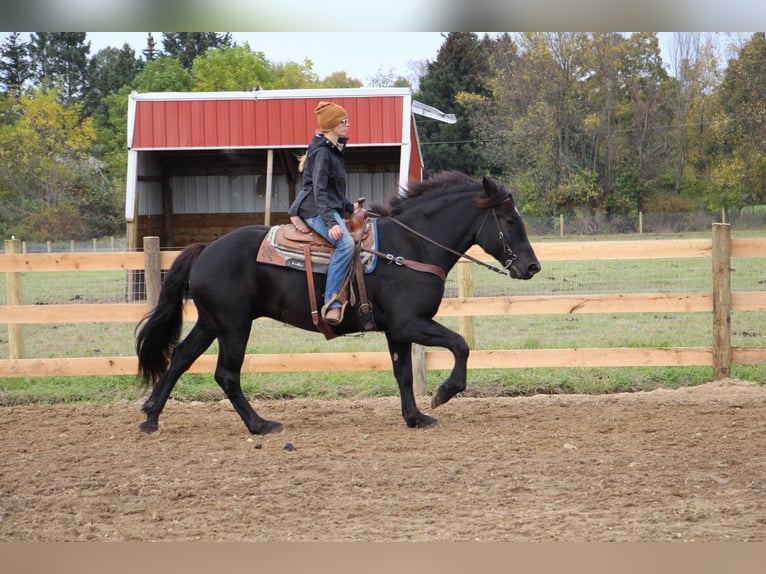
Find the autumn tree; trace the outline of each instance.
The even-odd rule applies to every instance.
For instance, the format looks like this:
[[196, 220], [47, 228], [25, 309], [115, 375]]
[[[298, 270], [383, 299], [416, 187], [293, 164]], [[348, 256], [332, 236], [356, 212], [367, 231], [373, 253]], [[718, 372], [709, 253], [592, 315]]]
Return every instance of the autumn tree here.
[[90, 149], [97, 135], [91, 119], [81, 119], [80, 104], [62, 105], [54, 91], [38, 90], [20, 96], [17, 105], [17, 122], [0, 130], [0, 233], [13, 232], [22, 237], [34, 240], [77, 238], [91, 235], [92, 231], [113, 233], [118, 229], [106, 224], [107, 214], [116, 212], [114, 191], [102, 177], [100, 165], [91, 158]]
[[486, 84], [489, 74], [489, 47], [491, 42], [486, 36], [481, 40], [476, 33], [457, 32], [447, 34], [434, 62], [428, 63], [426, 73], [421, 79], [415, 98], [446, 113], [456, 114], [458, 121], [454, 124], [447, 124], [433, 120], [423, 121], [418, 126], [423, 153], [425, 176], [441, 170], [459, 170], [471, 175], [484, 175], [486, 165], [473, 140], [472, 128], [467, 109], [459, 103], [458, 94], [465, 93], [483, 96], [488, 94]]
[[[726, 116], [726, 126], [722, 143], [718, 147], [718, 151], [723, 152], [725, 158], [717, 168], [719, 203], [723, 207], [739, 207], [743, 205], [766, 202], [766, 108], [766, 34], [759, 32], [752, 35], [750, 40], [741, 50], [737, 58], [729, 61], [719, 95], [722, 109]], [[725, 178], [726, 173], [732, 174]]]

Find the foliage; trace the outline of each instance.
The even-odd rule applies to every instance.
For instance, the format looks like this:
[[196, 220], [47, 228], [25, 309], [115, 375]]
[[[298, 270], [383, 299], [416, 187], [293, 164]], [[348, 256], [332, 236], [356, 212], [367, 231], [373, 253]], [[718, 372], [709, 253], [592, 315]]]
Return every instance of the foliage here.
[[17, 32], [13, 32], [4, 40], [0, 49], [0, 86], [4, 86], [4, 91], [9, 94], [16, 97], [20, 95], [22, 87], [31, 76], [31, 62], [28, 58], [28, 46], [20, 40], [20, 34]]
[[490, 42], [486, 37], [481, 41], [475, 33], [457, 32], [447, 34], [435, 62], [428, 64], [426, 74], [420, 79], [419, 90], [415, 98], [448, 113], [454, 113], [458, 119], [454, 125], [435, 121], [425, 121], [418, 127], [423, 144], [423, 153], [426, 176], [440, 170], [451, 169], [462, 171], [471, 175], [485, 175], [486, 163], [472, 140], [471, 117], [460, 96], [465, 93], [480, 96], [488, 95], [485, 85], [490, 75], [488, 58]]
[[[766, 202], [766, 33], [744, 35], [725, 66], [718, 55], [721, 33], [674, 32], [666, 63], [661, 59], [657, 33], [561, 32], [478, 35], [462, 32], [446, 34], [435, 61], [423, 63], [413, 81], [380, 70], [366, 82], [372, 86], [417, 86], [413, 98], [458, 117], [454, 125], [417, 117], [417, 126], [426, 176], [441, 169], [456, 169], [478, 176], [490, 173], [512, 187], [525, 214], [547, 217], [568, 213], [607, 216], [685, 208], [729, 210]], [[139, 56], [128, 46], [106, 48], [91, 56], [86, 32], [32, 32], [26, 42], [22, 33], [5, 33], [0, 54], [0, 233], [35, 221], [60, 222], [77, 202], [103, 211], [100, 217], [78, 211], [89, 235], [120, 224], [126, 173], [127, 109], [130, 92], [362, 87], [363, 83], [340, 70], [323, 79], [316, 77], [311, 60], [273, 63], [262, 53], [232, 42], [230, 34], [210, 32], [162, 32], [162, 50], [150, 32]]]
[[194, 59], [192, 67], [192, 91], [248, 91], [261, 87], [271, 87], [272, 81], [272, 75], [268, 61], [262, 52], [254, 52], [246, 45], [222, 48], [217, 50], [210, 50]]
[[209, 50], [225, 49], [233, 46], [230, 33], [202, 32], [165, 32], [162, 34], [164, 53], [169, 57], [179, 62], [184, 70], [191, 72], [196, 57], [204, 55]]
[[357, 88], [362, 87], [362, 82], [356, 79], [349, 77], [345, 71], [337, 71], [316, 84], [315, 88], [327, 88], [331, 89], [336, 88]]
[[162, 56], [147, 63], [142, 70], [135, 78], [133, 82], [134, 89], [140, 93], [151, 92], [180, 91], [190, 91], [192, 84], [192, 80], [190, 75], [183, 67], [179, 61], [168, 56]]
[[[56, 91], [32, 91], [20, 97], [15, 107], [17, 114], [16, 122], [0, 130], [0, 184], [2, 207], [0, 211], [0, 233], [29, 231], [30, 225], [36, 229], [35, 237], [55, 238], [60, 229], [66, 229], [75, 234], [69, 237], [78, 238], [84, 229], [70, 220], [78, 220], [83, 214], [72, 207], [79, 203], [83, 206], [94, 204], [83, 188], [95, 191], [94, 181], [98, 181], [98, 163], [91, 161], [90, 149], [97, 135], [91, 118], [81, 119], [81, 106], [75, 104], [65, 107], [59, 102]], [[97, 214], [95, 219], [103, 219], [103, 214]]]

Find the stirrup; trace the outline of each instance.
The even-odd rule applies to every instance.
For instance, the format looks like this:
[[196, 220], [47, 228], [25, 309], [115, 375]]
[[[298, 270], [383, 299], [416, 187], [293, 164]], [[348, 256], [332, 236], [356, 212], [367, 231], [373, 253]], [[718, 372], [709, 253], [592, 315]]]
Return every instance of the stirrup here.
[[340, 316], [338, 320], [331, 319], [330, 321], [326, 316], [328, 310], [329, 311], [331, 305], [337, 301], [337, 297], [333, 295], [329, 302], [324, 305], [321, 309], [321, 316], [324, 321], [331, 325], [335, 325], [340, 324], [343, 320], [345, 312], [347, 305], [347, 301], [341, 304], [340, 310]]

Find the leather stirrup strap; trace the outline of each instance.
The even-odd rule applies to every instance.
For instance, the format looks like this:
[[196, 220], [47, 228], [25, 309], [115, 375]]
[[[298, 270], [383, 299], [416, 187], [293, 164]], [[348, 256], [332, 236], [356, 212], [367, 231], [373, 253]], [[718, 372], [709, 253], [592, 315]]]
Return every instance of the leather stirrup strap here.
[[312, 266], [310, 248], [310, 243], [304, 243], [305, 264], [310, 302], [312, 322], [324, 335], [329, 340], [336, 336], [332, 331], [329, 325], [319, 316], [319, 312], [317, 306], [316, 296]]

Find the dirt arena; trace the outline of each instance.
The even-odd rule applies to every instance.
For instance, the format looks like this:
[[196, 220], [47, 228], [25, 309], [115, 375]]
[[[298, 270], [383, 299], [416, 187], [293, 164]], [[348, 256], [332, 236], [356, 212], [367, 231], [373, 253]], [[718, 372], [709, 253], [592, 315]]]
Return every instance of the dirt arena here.
[[[291, 400], [254, 403], [261, 415], [284, 422], [285, 432], [264, 437], [250, 436], [228, 403], [169, 403], [160, 420], [160, 431], [147, 437], [139, 432], [140, 403], [2, 407], [0, 415], [0, 541], [152, 540], [301, 541], [738, 541], [766, 539], [766, 386], [733, 379], [690, 388], [601, 396], [560, 395], [517, 398], [457, 398], [434, 412], [441, 424], [426, 430], [407, 429], [400, 416], [398, 398], [332, 401]], [[421, 409], [430, 413], [425, 397]]]

